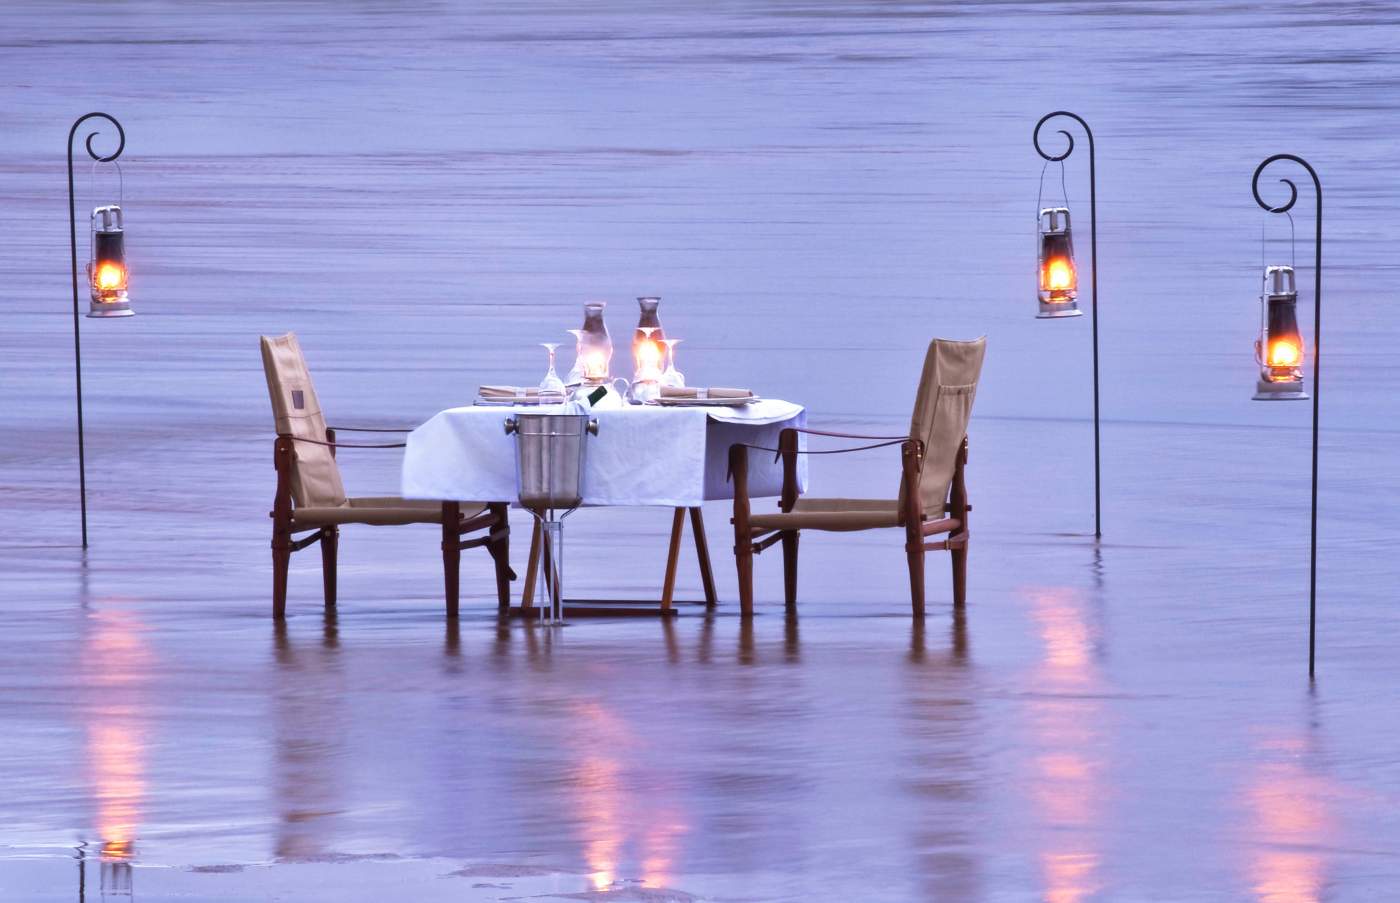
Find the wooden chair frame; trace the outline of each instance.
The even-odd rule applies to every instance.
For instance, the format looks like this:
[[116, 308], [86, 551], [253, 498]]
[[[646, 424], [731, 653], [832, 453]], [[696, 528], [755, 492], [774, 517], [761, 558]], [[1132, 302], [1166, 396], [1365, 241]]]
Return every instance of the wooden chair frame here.
[[[900, 525], [904, 528], [913, 617], [922, 618], [925, 613], [925, 552], [943, 550], [951, 552], [954, 605], [961, 606], [965, 603], [969, 530], [965, 467], [968, 455], [968, 439], [964, 436], [957, 452], [948, 497], [936, 519], [929, 519], [918, 492], [924, 457], [923, 442], [903, 436], [875, 436], [795, 428], [782, 430], [777, 450], [736, 443], [730, 448], [729, 475], [734, 484], [734, 509], [735, 551], [742, 615], [747, 618], [753, 615], [753, 557], [780, 541], [783, 546], [785, 603], [789, 610], [796, 609], [799, 530], [774, 530], [752, 527], [748, 479], [748, 455], [751, 450], [774, 452], [783, 464], [783, 485], [779, 508], [784, 514], [795, 510], [799, 494], [797, 461], [800, 454], [841, 454], [896, 445], [900, 447], [902, 474]], [[799, 434], [848, 439], [874, 440], [874, 444], [828, 450], [806, 451], [799, 449]], [[946, 539], [929, 541], [930, 536], [947, 533]]]
[[[294, 522], [294, 506], [291, 482], [294, 466], [294, 441], [315, 441], [280, 433], [274, 441], [274, 466], [278, 476], [272, 512], [273, 618], [280, 620], [285, 618], [289, 564], [292, 553], [320, 542], [322, 557], [324, 603], [327, 610], [335, 609], [337, 598], [337, 568], [339, 525], [297, 528]], [[506, 611], [510, 603], [510, 582], [516, 577], [509, 563], [509, 529], [508, 506], [504, 503], [489, 503], [485, 512], [469, 519], [462, 516], [460, 502], [444, 501], [441, 510], [441, 547], [443, 560], [447, 618], [456, 619], [459, 613], [461, 551], [483, 545], [494, 560], [499, 610]], [[336, 432], [404, 433], [409, 430], [327, 427], [325, 441], [316, 443], [329, 447], [333, 458], [338, 448], [403, 448], [405, 443], [355, 444], [336, 442]], [[467, 539], [462, 536], [482, 530], [486, 533]], [[297, 539], [294, 533], [313, 531]]]

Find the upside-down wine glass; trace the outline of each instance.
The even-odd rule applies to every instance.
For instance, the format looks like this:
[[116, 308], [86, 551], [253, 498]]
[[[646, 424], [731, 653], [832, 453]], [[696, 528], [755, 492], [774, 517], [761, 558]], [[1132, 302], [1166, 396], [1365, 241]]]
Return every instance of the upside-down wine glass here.
[[683, 388], [685, 384], [684, 375], [675, 367], [675, 347], [683, 340], [672, 338], [666, 338], [662, 340], [667, 349], [667, 366], [661, 377], [661, 386], [676, 388]]
[[572, 367], [565, 381], [569, 385], [578, 385], [582, 380], [583, 373], [581, 359], [581, 347], [582, 329], [568, 329], [567, 331], [574, 337], [575, 343], [575, 359]]
[[539, 344], [547, 350], [549, 363], [547, 372], [539, 384], [540, 396], [558, 396], [561, 400], [566, 391], [564, 382], [558, 376], [555, 367], [556, 351], [560, 343], [552, 343], [547, 342]]

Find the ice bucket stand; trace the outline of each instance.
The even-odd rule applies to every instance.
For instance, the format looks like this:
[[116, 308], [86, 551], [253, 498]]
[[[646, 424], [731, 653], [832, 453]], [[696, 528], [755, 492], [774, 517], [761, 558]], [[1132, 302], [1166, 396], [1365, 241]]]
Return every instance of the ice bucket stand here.
[[505, 433], [515, 435], [517, 451], [517, 487], [520, 504], [535, 517], [540, 527], [543, 545], [544, 578], [540, 583], [540, 622], [553, 625], [563, 624], [563, 600], [562, 577], [563, 549], [562, 528], [564, 519], [582, 503], [582, 481], [588, 434], [597, 435], [598, 422], [583, 413], [519, 413], [505, 420]]

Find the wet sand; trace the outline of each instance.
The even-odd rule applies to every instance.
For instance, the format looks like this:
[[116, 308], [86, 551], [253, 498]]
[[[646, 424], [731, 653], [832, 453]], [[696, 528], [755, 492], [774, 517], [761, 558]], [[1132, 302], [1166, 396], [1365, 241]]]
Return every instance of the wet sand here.
[[[319, 899], [605, 898], [652, 900], [1368, 900], [1400, 885], [1400, 738], [1388, 712], [1397, 681], [1393, 357], [1400, 316], [1385, 300], [1396, 241], [1394, 13], [1380, 6], [1281, 4], [1266, 11], [1201, 6], [741, 4], [649, 10], [605, 3], [481, 12], [441, 5], [227, 5], [187, 13], [135, 5], [16, 4], [0, 56], [8, 109], [0, 165], [6, 292], [0, 558], [0, 898]], [[463, 620], [444, 624], [437, 536], [431, 528], [344, 531], [338, 615], [323, 617], [317, 555], [295, 557], [287, 625], [269, 620], [270, 421], [256, 335], [297, 330], [333, 421], [409, 426], [470, 397], [478, 383], [533, 380], [585, 298], [611, 299], [615, 333], [631, 327], [630, 297], [655, 292], [694, 383], [736, 384], [807, 403], [814, 426], [900, 430], [927, 337], [990, 335], [971, 439], [973, 539], [968, 607], [952, 610], [944, 558], [930, 557], [928, 620], [911, 623], [900, 535], [804, 536], [799, 619], [783, 616], [779, 559], [759, 557], [759, 617], [738, 619], [725, 504], [705, 509], [723, 604], [713, 617], [576, 623], [555, 634], [497, 620], [486, 556], [465, 555]], [[1247, 188], [1254, 164], [1279, 149], [1310, 157], [1329, 186], [1318, 683], [1306, 682], [1307, 406], [1250, 404], [1260, 222]], [[1030, 125], [1059, 105], [1079, 110], [1099, 129], [1106, 537], [1093, 543], [1087, 322], [1037, 323], [1028, 289], [1036, 176]], [[137, 318], [83, 324], [93, 548], [79, 551], [61, 142], [73, 117], [106, 107], [128, 126], [125, 185]], [[659, 582], [668, 512], [588, 511], [569, 522], [570, 578], [580, 595], [645, 594]], [[813, 462], [813, 491], [823, 495], [894, 493], [894, 458], [877, 453]], [[354, 494], [394, 492], [398, 455], [367, 451], [341, 460]], [[1086, 196], [1081, 159], [1068, 170], [1072, 204]], [[693, 561], [682, 559], [680, 594], [699, 595]], [[517, 516], [513, 559], [521, 570], [527, 521]], [[1047, 81], [1045, 59], [1064, 60], [1067, 78]]]

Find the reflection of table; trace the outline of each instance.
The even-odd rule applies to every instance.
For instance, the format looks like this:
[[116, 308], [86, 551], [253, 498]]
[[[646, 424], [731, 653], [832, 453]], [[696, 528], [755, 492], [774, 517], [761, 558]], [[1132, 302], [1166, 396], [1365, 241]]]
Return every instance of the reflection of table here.
[[[598, 436], [590, 437], [583, 482], [584, 506], [654, 506], [675, 508], [659, 612], [670, 613], [684, 520], [689, 512], [708, 606], [717, 602], [704, 534], [701, 504], [707, 500], [732, 498], [732, 487], [727, 478], [728, 448], [736, 442], [775, 447], [780, 430], [806, 424], [802, 406], [780, 400], [763, 400], [741, 408], [636, 406], [594, 412], [599, 424]], [[514, 410], [540, 410], [499, 406], [476, 406], [445, 409], [409, 434], [403, 463], [401, 493], [404, 498], [487, 502], [516, 499], [515, 439], [504, 432], [503, 422]], [[754, 455], [749, 477], [752, 496], [778, 496], [781, 491], [781, 464], [767, 456]], [[626, 600], [593, 600], [591, 604], [566, 604], [566, 613], [655, 613], [657, 609], [639, 609]], [[539, 545], [538, 527], [533, 538], [526, 578], [525, 609], [530, 607]], [[805, 456], [799, 456], [801, 486], [806, 487]]]

